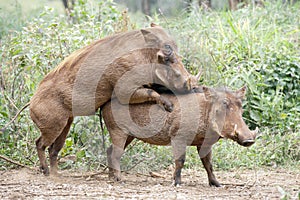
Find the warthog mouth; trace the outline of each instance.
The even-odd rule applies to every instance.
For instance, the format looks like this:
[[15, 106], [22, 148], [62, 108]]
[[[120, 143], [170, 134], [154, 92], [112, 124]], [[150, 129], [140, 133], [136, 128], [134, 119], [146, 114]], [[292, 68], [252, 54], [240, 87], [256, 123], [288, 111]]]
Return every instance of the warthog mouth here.
[[249, 131], [252, 133], [253, 137], [253, 139], [251, 138], [252, 139], [248, 139], [241, 141], [239, 138], [240, 133], [237, 130], [237, 123], [236, 125], [235, 123], [234, 128], [233, 134], [234, 136], [233, 140], [237, 142], [239, 144], [245, 147], [249, 147], [255, 143], [255, 138], [258, 132], [258, 128], [256, 127], [257, 128], [253, 131]]
[[237, 141], [239, 144], [245, 147], [248, 147], [254, 144], [255, 142], [255, 140], [249, 139], [247, 140], [245, 140], [241, 142], [239, 141]]

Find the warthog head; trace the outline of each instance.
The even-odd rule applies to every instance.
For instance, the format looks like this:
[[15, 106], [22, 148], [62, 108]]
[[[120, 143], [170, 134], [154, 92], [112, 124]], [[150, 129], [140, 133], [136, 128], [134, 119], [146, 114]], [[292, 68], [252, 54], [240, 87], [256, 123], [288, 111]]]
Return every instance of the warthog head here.
[[217, 132], [220, 136], [225, 138], [229, 138], [235, 141], [239, 144], [243, 146], [248, 147], [255, 143], [256, 135], [258, 131], [258, 128], [255, 129], [255, 131], [251, 131], [245, 123], [242, 117], [243, 110], [242, 107], [242, 100], [244, 99], [246, 91], [246, 86], [245, 86], [234, 92], [224, 90], [220, 91], [215, 90], [204, 87], [203, 88], [205, 95], [208, 100], [212, 101], [212, 107], [211, 112], [213, 116], [211, 116], [212, 125], [211, 126], [215, 132]]
[[151, 24], [152, 28], [142, 29], [141, 31], [147, 44], [151, 48], [156, 49], [156, 57], [154, 61], [156, 65], [154, 71], [154, 80], [156, 84], [162, 85], [166, 87], [174, 92], [185, 93], [193, 89], [192, 77], [190, 73], [186, 70], [182, 62], [181, 56], [179, 56], [177, 46], [174, 40], [160, 27], [154, 24]]

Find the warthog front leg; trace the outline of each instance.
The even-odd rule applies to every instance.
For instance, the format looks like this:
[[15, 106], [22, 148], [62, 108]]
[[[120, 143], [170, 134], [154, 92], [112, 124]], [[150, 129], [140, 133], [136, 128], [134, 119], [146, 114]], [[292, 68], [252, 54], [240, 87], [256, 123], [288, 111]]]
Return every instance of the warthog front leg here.
[[185, 141], [182, 138], [178, 137], [180, 138], [176, 138], [171, 141], [173, 152], [173, 153], [175, 160], [175, 169], [173, 177], [175, 182], [175, 186], [180, 185], [181, 183], [181, 171], [184, 165], [186, 153], [186, 145]]
[[145, 88], [140, 88], [134, 92], [130, 99], [130, 104], [140, 103], [147, 102], [155, 102], [163, 107], [166, 111], [171, 112], [173, 111], [173, 104], [171, 101], [157, 93], [157, 92], [151, 89]]
[[[212, 159], [212, 152], [210, 151], [205, 157], [201, 158], [201, 160], [208, 175], [209, 185], [212, 186], [220, 187], [221, 185], [216, 179], [214, 173], [213, 174]], [[198, 153], [200, 156], [200, 152], [201, 146], [197, 146]]]
[[179, 158], [175, 160], [175, 168], [174, 177], [173, 175], [174, 179], [175, 183], [174, 182], [175, 186], [182, 184], [181, 183], [181, 171], [184, 165], [185, 159], [185, 154], [179, 157]]

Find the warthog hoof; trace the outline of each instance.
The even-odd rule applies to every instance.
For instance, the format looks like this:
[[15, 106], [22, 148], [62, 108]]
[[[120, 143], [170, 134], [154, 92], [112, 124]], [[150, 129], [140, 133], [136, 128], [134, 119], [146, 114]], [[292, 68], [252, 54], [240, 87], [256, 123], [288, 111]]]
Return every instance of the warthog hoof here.
[[117, 176], [113, 174], [109, 174], [109, 179], [115, 182], [120, 182], [121, 181], [121, 177], [119, 176]]
[[221, 187], [221, 184], [216, 180], [210, 180], [209, 183], [210, 186], [219, 187]]
[[180, 179], [180, 181], [176, 181], [176, 179], [174, 182], [174, 186], [177, 187], [181, 185], [182, 183]]
[[40, 169], [40, 173], [41, 171], [45, 176], [49, 176], [49, 168], [47, 167], [40, 166], [39, 171]]

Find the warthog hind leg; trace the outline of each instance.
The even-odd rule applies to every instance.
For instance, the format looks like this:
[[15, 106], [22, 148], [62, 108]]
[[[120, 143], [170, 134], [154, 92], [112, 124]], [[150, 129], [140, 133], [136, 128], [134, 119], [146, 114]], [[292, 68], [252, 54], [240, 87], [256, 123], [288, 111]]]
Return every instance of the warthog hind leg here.
[[69, 118], [67, 125], [65, 127], [62, 132], [54, 142], [49, 148], [48, 150], [49, 150], [50, 168], [50, 174], [53, 175], [58, 175], [57, 170], [58, 172], [58, 168], [57, 159], [59, 151], [61, 150], [64, 145], [65, 141], [71, 125], [73, 121], [73, 118]]
[[[69, 127], [73, 120], [68, 121], [69, 116], [69, 112], [65, 109], [61, 107], [57, 107], [57, 102], [50, 101], [48, 102], [39, 104], [35, 104], [31, 105], [30, 112], [31, 117], [41, 131], [41, 135], [36, 141], [36, 146], [39, 159], [40, 163], [40, 169], [45, 175], [49, 175], [49, 170], [45, 154], [45, 149], [51, 145], [52, 145], [49, 150], [50, 156], [50, 160], [51, 168], [54, 167], [51, 171], [56, 174], [57, 169], [57, 165], [56, 161], [57, 155], [65, 141], [57, 138], [63, 137], [59, 135], [61, 135], [65, 138], [69, 130]], [[48, 110], [44, 108], [48, 107], [55, 108], [57, 109], [51, 109], [52, 113], [47, 112]]]
[[40, 167], [39, 167], [41, 172], [45, 175], [48, 176], [49, 174], [49, 170], [48, 165], [46, 160], [45, 149], [48, 146], [44, 144], [42, 136], [40, 137], [36, 140], [36, 146], [39, 159], [40, 163]]
[[130, 143], [134, 138], [130, 136], [127, 135], [120, 130], [111, 130], [110, 133], [112, 139], [112, 143], [113, 143], [107, 150], [107, 156], [109, 171], [109, 178], [114, 180], [115, 181], [120, 181], [121, 179], [120, 162], [121, 156], [122, 156], [127, 145], [131, 144]]

